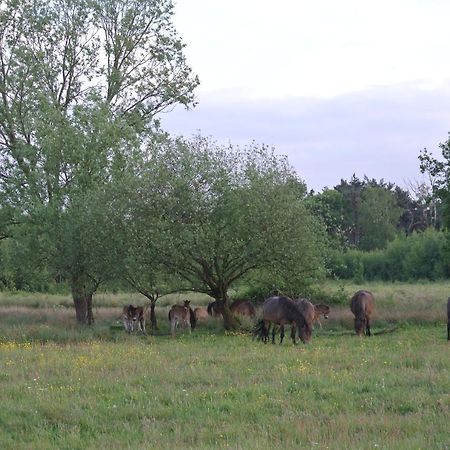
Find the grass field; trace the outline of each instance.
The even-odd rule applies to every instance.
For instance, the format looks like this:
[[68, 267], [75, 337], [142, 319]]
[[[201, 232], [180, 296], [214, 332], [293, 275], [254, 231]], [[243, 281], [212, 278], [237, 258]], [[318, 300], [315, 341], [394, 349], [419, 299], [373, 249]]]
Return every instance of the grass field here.
[[[328, 322], [315, 332], [312, 344], [294, 346], [288, 339], [282, 346], [258, 343], [245, 332], [225, 333], [216, 320], [203, 323], [191, 334], [180, 332], [175, 339], [169, 337], [166, 316], [168, 306], [176, 297], [161, 303], [158, 310], [160, 329], [157, 336], [128, 335], [114, 325], [122, 304], [131, 302], [130, 298], [107, 296], [96, 305], [97, 324], [91, 329], [75, 325], [73, 309], [64, 306], [54, 297], [39, 303], [39, 296], [16, 294], [16, 303], [7, 294], [0, 298], [0, 449], [145, 449], [206, 448], [259, 449], [280, 448], [355, 449], [450, 449], [450, 343], [446, 341], [445, 304], [450, 284], [440, 283], [424, 285], [369, 285], [378, 302], [374, 332], [396, 326], [395, 332], [359, 339], [351, 333], [352, 321], [347, 305], [335, 306]], [[325, 289], [343, 289], [350, 294], [359, 287], [330, 284]], [[198, 304], [207, 304], [207, 298], [195, 298]]]

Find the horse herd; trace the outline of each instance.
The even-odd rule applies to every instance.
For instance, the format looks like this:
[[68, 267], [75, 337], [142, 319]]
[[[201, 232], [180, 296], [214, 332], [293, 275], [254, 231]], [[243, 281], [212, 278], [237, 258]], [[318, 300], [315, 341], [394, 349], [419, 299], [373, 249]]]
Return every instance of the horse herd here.
[[[306, 344], [310, 342], [312, 338], [313, 324], [318, 323], [321, 327], [320, 316], [328, 318], [330, 307], [324, 304], [313, 304], [306, 298], [292, 299], [285, 296], [273, 296], [266, 299], [262, 306], [262, 317], [256, 324], [253, 332], [255, 337], [264, 342], [268, 343], [270, 331], [272, 332], [272, 343], [275, 343], [276, 334], [280, 332], [280, 344], [282, 343], [285, 335], [284, 327], [288, 324], [291, 328], [291, 339], [295, 345], [297, 333], [302, 342]], [[196, 327], [197, 321], [202, 320], [210, 316], [220, 317], [224, 311], [224, 303], [217, 300], [209, 304], [207, 308], [191, 308], [189, 300], [185, 300], [182, 305], [177, 304], [172, 306], [168, 315], [171, 333], [174, 338], [178, 327], [187, 328], [189, 332]], [[366, 290], [359, 290], [351, 297], [350, 308], [354, 316], [354, 323], [355, 331], [358, 336], [371, 336], [370, 320], [374, 310], [374, 297], [372, 293]], [[129, 305], [123, 308], [122, 320], [125, 329], [129, 334], [136, 329], [145, 334], [145, 316], [148, 306], [144, 307]], [[253, 319], [256, 315], [256, 309], [249, 300], [237, 300], [230, 307], [231, 312], [236, 315], [247, 316]], [[450, 296], [447, 303], [447, 339], [450, 340]]]

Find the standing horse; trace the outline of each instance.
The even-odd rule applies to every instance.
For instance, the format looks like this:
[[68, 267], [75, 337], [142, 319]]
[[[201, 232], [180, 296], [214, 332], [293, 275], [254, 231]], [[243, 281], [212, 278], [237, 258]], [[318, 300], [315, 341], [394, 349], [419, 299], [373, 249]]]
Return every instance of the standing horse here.
[[254, 317], [255, 315], [255, 308], [251, 302], [248, 300], [243, 299], [239, 300], [236, 300], [230, 307], [231, 312], [236, 315], [237, 314], [245, 316]]
[[170, 323], [172, 337], [175, 337], [175, 331], [178, 325], [180, 325], [185, 328], [188, 328], [190, 334], [192, 325], [192, 318], [194, 314], [190, 307], [190, 300], [185, 300], [183, 305], [173, 305], [170, 310], [168, 316]]
[[352, 297], [350, 306], [351, 310], [355, 317], [355, 331], [358, 336], [364, 335], [371, 336], [370, 325], [370, 318], [373, 312], [374, 306], [374, 298], [372, 294], [368, 291], [364, 290], [360, 290], [355, 293]]
[[319, 324], [320, 328], [322, 328], [322, 325], [320, 321], [320, 317], [321, 315], [325, 318], [323, 319], [328, 319], [328, 316], [330, 312], [330, 308], [328, 305], [322, 304], [314, 304], [315, 314], [313, 322]]
[[145, 328], [145, 313], [148, 307], [148, 305], [144, 307], [139, 306], [135, 307], [131, 304], [123, 307], [122, 315], [122, 319], [126, 332], [131, 333], [134, 329], [135, 324], [137, 321], [138, 330], [142, 332], [143, 334], [147, 334]]
[[[288, 324], [295, 327], [299, 332], [299, 336], [303, 343], [308, 343], [311, 339], [311, 335], [312, 329], [299, 309], [293, 300], [286, 297], [270, 297], [264, 301], [262, 314], [263, 318], [256, 325], [253, 334], [266, 343], [268, 339], [269, 332], [271, 324], [282, 326], [282, 330], [280, 343], [282, 343], [284, 336], [284, 325]], [[296, 343], [295, 329], [291, 336], [294, 344]], [[272, 334], [272, 343], [274, 343], [274, 334]]]
[[449, 296], [447, 303], [447, 339], [450, 340], [450, 298]]

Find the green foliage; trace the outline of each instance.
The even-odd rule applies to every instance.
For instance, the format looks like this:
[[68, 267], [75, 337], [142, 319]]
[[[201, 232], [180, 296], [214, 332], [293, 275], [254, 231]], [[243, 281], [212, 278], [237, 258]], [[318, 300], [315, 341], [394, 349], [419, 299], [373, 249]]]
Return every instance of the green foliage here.
[[176, 273], [189, 288], [208, 293], [212, 297], [226, 300], [228, 290], [238, 280], [260, 281], [265, 278], [280, 289], [295, 288], [317, 278], [321, 274], [324, 240], [320, 227], [304, 205], [305, 188], [285, 159], [276, 157], [270, 148], [255, 145], [242, 149], [230, 146], [223, 147], [210, 140], [199, 137], [191, 141], [169, 140], [151, 151], [151, 158], [142, 176], [142, 185], [126, 194], [130, 200], [127, 227], [136, 237], [136, 249], [142, 257], [153, 261], [154, 266], [164, 266], [166, 272]]
[[430, 229], [420, 233], [414, 233], [409, 236], [399, 235], [382, 250], [377, 250], [369, 252], [364, 252], [357, 250], [350, 250], [344, 253], [335, 253], [330, 265], [332, 276], [343, 279], [354, 279], [355, 281], [372, 280], [395, 281], [412, 281], [424, 279], [435, 280], [446, 278], [450, 273], [450, 267], [446, 262], [445, 254], [447, 246], [448, 237], [446, 233]]

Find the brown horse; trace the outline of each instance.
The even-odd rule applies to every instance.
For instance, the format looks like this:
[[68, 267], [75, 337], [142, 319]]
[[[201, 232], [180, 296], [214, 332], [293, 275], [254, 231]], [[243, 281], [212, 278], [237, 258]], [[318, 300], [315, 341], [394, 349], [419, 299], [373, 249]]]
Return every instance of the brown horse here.
[[[269, 332], [271, 324], [282, 326], [281, 338], [280, 343], [282, 343], [284, 336], [284, 325], [289, 324], [292, 328], [295, 326], [294, 332], [291, 335], [294, 345], [296, 342], [295, 337], [295, 329], [299, 331], [299, 336], [303, 343], [308, 343], [311, 339], [312, 329], [294, 301], [286, 297], [270, 297], [264, 301], [262, 314], [263, 316], [262, 320], [257, 323], [254, 330], [254, 335], [266, 343], [268, 339]], [[275, 334], [272, 332], [272, 343], [275, 343]]]
[[324, 316], [324, 319], [328, 319], [328, 316], [330, 312], [330, 308], [328, 305], [322, 304], [315, 304], [314, 307], [315, 311], [315, 315], [313, 321], [314, 323], [318, 323], [318, 324], [322, 329], [322, 325], [320, 321], [320, 316]]
[[207, 308], [203, 308], [199, 307], [194, 309], [194, 314], [196, 321], [204, 320], [208, 318], [208, 313], [206, 309]]
[[[314, 305], [310, 301], [306, 299], [301, 298], [299, 299], [295, 299], [293, 300], [296, 305], [303, 316], [309, 328], [312, 332], [313, 327], [313, 323], [315, 319], [316, 315], [316, 310]], [[291, 337], [293, 336], [295, 339], [296, 329], [295, 323], [291, 327]], [[272, 331], [272, 342], [276, 341], [275, 340], [276, 328], [274, 327]], [[280, 330], [280, 334], [284, 336], [284, 325], [281, 325]]]
[[450, 298], [449, 296], [447, 303], [447, 339], [450, 340]]
[[350, 306], [351, 310], [355, 317], [355, 331], [358, 336], [364, 335], [371, 336], [370, 325], [370, 318], [373, 312], [374, 306], [374, 298], [372, 294], [368, 291], [364, 290], [360, 290], [355, 293], [352, 297]]
[[253, 305], [249, 300], [242, 299], [240, 300], [236, 300], [230, 307], [231, 312], [236, 315], [238, 314], [241, 315], [245, 316], [254, 317], [256, 313], [255, 311], [255, 307]]
[[145, 313], [148, 307], [148, 306], [143, 307], [139, 306], [135, 307], [131, 304], [123, 307], [122, 315], [122, 319], [125, 329], [130, 334], [134, 329], [135, 324], [137, 323], [138, 329], [140, 331], [144, 334], [147, 334], [145, 328]]
[[[175, 337], [175, 331], [179, 324], [180, 325], [185, 328], [188, 328], [190, 334], [192, 328], [194, 328], [196, 320], [195, 319], [194, 313], [190, 307], [190, 300], [185, 300], [183, 305], [173, 305], [170, 310], [168, 316], [170, 323], [172, 337]], [[194, 319], [194, 325], [192, 324]]]

